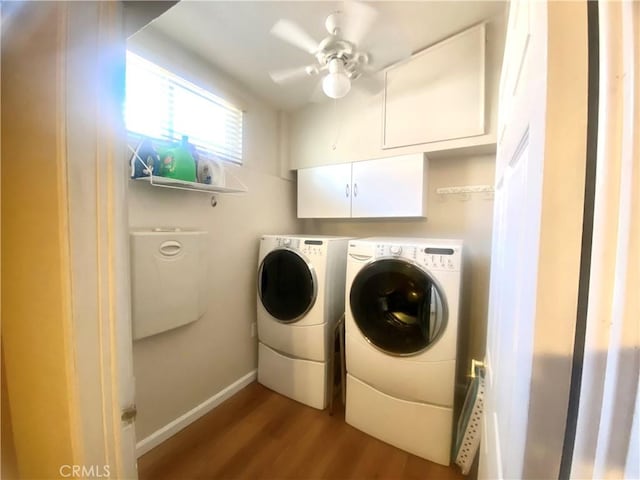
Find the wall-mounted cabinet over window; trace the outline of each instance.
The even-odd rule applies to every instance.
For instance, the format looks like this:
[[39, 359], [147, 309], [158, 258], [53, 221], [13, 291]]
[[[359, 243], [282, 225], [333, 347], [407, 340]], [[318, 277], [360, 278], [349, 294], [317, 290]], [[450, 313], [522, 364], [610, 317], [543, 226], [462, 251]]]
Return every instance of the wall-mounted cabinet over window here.
[[308, 168], [298, 170], [298, 218], [366, 218], [399, 217], [425, 217], [425, 171], [427, 164], [424, 154], [420, 153], [365, 161]]
[[424, 50], [405, 62], [390, 68], [385, 75], [383, 134], [383, 148], [393, 148], [476, 136], [485, 134], [485, 24], [480, 24]]

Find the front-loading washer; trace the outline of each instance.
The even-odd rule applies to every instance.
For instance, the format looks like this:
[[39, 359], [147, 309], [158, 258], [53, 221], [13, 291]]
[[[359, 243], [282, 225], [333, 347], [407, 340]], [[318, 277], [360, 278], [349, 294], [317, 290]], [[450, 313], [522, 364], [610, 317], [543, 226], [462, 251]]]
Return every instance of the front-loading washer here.
[[421, 457], [445, 465], [449, 465], [453, 430], [453, 412], [462, 267], [462, 240], [403, 238], [370, 238], [349, 241], [347, 265], [345, 318], [347, 371], [346, 422], [371, 435]]
[[263, 235], [260, 242], [258, 265], [257, 305], [258, 347], [258, 381], [273, 390], [315, 408], [323, 409], [327, 406], [328, 398], [329, 359], [333, 352], [333, 329], [344, 311], [346, 257], [349, 237], [289, 235]]

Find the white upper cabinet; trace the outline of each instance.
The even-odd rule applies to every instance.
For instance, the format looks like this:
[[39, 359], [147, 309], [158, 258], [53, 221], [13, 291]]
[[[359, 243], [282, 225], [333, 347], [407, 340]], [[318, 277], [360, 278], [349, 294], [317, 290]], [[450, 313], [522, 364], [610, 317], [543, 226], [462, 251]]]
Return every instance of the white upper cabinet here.
[[485, 131], [485, 24], [480, 24], [424, 50], [406, 61], [387, 70], [385, 77], [383, 128], [383, 148], [393, 148], [483, 135]]
[[426, 171], [426, 160], [423, 153], [358, 162], [308, 168], [298, 170], [298, 218], [371, 218], [394, 217], [425, 217]]
[[355, 218], [372, 217], [424, 217], [424, 168], [425, 160], [422, 154], [409, 155], [352, 163], [352, 189], [353, 193], [351, 213], [351, 217]]
[[336, 164], [298, 170], [297, 185], [298, 218], [341, 218], [350, 217], [351, 213], [351, 164]]

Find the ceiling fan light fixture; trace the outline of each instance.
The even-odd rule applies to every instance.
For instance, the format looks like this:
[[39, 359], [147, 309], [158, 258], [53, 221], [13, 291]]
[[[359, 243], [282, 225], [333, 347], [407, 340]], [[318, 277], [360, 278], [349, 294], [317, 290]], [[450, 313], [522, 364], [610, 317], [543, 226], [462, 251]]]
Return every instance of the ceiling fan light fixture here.
[[324, 92], [328, 97], [336, 99], [344, 97], [350, 90], [351, 86], [351, 82], [345, 70], [342, 60], [335, 58], [329, 61], [329, 73], [324, 78], [322, 82], [322, 87]]
[[329, 97], [335, 99], [342, 98], [350, 91], [351, 83], [349, 79], [345, 74], [339, 73], [328, 73], [323, 80], [322, 85], [324, 93]]

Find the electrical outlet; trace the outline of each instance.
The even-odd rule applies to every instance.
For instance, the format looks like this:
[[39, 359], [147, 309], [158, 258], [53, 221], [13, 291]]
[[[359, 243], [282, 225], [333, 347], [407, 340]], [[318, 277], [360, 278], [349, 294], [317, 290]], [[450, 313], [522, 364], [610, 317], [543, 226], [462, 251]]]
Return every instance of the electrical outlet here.
[[251, 327], [251, 337], [254, 338], [256, 337], [257, 333], [257, 324], [256, 322], [252, 322]]

